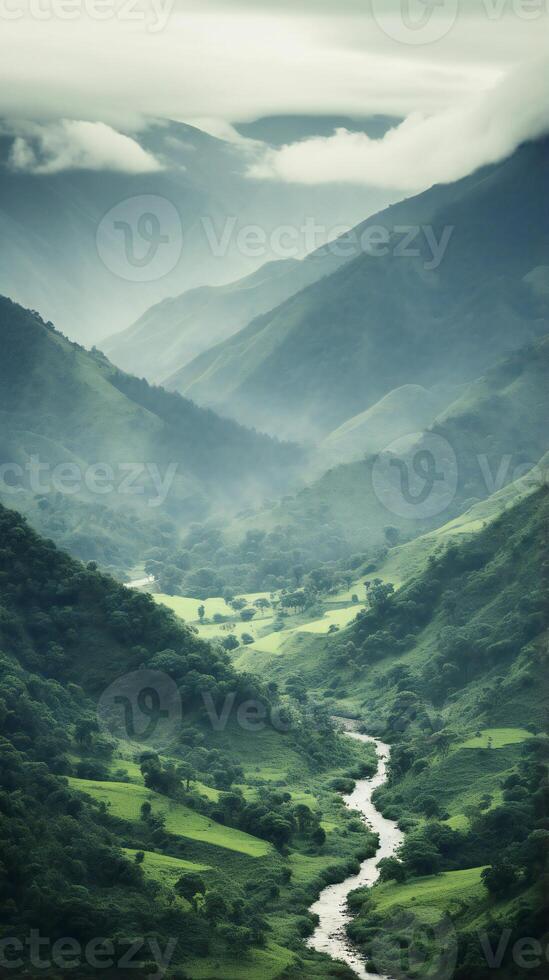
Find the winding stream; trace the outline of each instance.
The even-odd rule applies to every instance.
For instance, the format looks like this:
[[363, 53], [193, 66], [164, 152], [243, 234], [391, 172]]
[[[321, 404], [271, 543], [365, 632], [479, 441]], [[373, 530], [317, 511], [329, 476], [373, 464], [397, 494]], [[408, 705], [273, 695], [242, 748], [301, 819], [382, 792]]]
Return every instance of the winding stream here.
[[319, 916], [319, 924], [307, 942], [309, 946], [347, 964], [361, 980], [390, 980], [379, 975], [368, 972], [361, 957], [347, 937], [345, 926], [352, 918], [347, 907], [347, 895], [357, 887], [373, 885], [379, 876], [376, 865], [382, 858], [392, 856], [403, 842], [403, 835], [394, 821], [385, 819], [376, 808], [371, 799], [373, 791], [387, 780], [387, 765], [391, 747], [377, 739], [352, 730], [352, 722], [337, 718], [344, 727], [346, 735], [364, 743], [374, 743], [378, 754], [378, 770], [373, 778], [357, 780], [353, 793], [343, 798], [348, 807], [361, 813], [365, 821], [379, 836], [379, 847], [374, 857], [363, 860], [358, 873], [347, 878], [342, 882], [327, 886], [321, 893], [317, 901], [311, 906], [310, 911]]

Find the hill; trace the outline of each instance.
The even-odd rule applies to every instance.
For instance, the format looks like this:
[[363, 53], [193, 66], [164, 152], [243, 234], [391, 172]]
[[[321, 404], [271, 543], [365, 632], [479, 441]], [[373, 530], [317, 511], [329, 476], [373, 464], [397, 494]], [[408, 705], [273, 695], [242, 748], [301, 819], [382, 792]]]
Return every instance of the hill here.
[[[496, 974], [504, 979], [524, 976], [511, 951], [515, 941], [526, 934], [547, 943], [548, 807], [549, 742], [546, 735], [549, 692], [547, 681], [547, 530], [549, 495], [546, 486], [515, 503], [486, 525], [459, 539], [449, 537], [394, 594], [378, 578], [371, 579], [370, 603], [350, 626], [329, 637], [296, 632], [273, 654], [250, 648], [241, 661], [283, 690], [300, 688], [311, 698], [324, 696], [331, 712], [358, 720], [364, 730], [392, 744], [389, 782], [375, 793], [376, 805], [388, 819], [396, 820], [406, 836], [396, 860], [382, 862], [380, 884], [353, 892], [349, 901], [356, 916], [348, 933], [361, 950], [370, 972], [396, 976], [404, 943], [421, 966], [427, 954], [430, 964], [451, 953], [452, 975], [461, 980], [489, 975], [483, 936], [510, 935]], [[418, 934], [425, 938], [427, 948], [417, 945]], [[535, 975], [543, 977], [543, 964]]]
[[[148, 596], [128, 590], [90, 566], [84, 567], [32, 532], [20, 514], [0, 507], [0, 830], [2, 857], [0, 936], [20, 944], [22, 958], [28, 957], [26, 939], [35, 928], [48, 943], [53, 967], [44, 976], [72, 976], [76, 959], [80, 976], [94, 976], [86, 948], [95, 937], [103, 936], [113, 962], [105, 977], [126, 976], [127, 936], [144, 938], [133, 947], [132, 976], [149, 977], [164, 954], [169, 977], [221, 976], [225, 980], [274, 980], [296, 961], [297, 948], [316, 977], [329, 978], [331, 964], [301, 947], [301, 937], [310, 927], [307, 908], [326, 881], [350, 873], [360, 855], [374, 848], [372, 835], [354, 830], [331, 787], [332, 780], [370, 760], [336, 735], [323, 708], [305, 715], [293, 699], [279, 697], [248, 675], [235, 673], [224, 650], [206, 643]], [[251, 704], [270, 721], [250, 729], [238, 721]], [[71, 936], [71, 964], [59, 952], [59, 939]], [[285, 724], [275, 723], [275, 706]]]
[[228, 285], [199, 287], [174, 298], [167, 298], [145, 312], [133, 325], [102, 342], [101, 346], [112, 361], [125, 370], [159, 383], [174, 373], [174, 366], [180, 369], [204, 351], [233, 335], [258, 315], [267, 312], [304, 287], [337, 268], [343, 260], [328, 253], [308, 260], [281, 260], [268, 263], [252, 274]]
[[36, 525], [84, 559], [96, 559], [117, 569], [130, 567], [140, 559], [143, 548], [167, 537], [174, 541], [180, 524], [219, 508], [238, 509], [246, 499], [261, 498], [267, 487], [282, 487], [300, 456], [295, 447], [279, 444], [198, 407], [189, 401], [120, 372], [98, 351], [88, 351], [68, 340], [37, 315], [5, 299], [0, 299], [0, 342], [4, 351], [0, 368], [0, 454], [3, 480], [0, 497], [30, 513]]
[[[486, 500], [529, 472], [549, 449], [547, 434], [546, 392], [549, 381], [549, 338], [544, 338], [512, 354], [467, 387], [450, 407], [442, 412], [424, 432], [397, 440], [380, 452], [358, 461], [333, 467], [300, 492], [258, 512], [232, 521], [225, 538], [235, 547], [255, 534], [262, 535], [261, 549], [264, 562], [288, 555], [289, 566], [313, 560], [327, 562], [361, 551], [372, 558], [388, 545], [387, 528], [392, 529], [390, 544], [417, 537], [452, 520], [482, 500]], [[429, 483], [427, 471], [422, 474], [422, 460], [432, 461], [439, 478]], [[535, 481], [543, 482], [547, 475], [535, 472]], [[256, 580], [254, 588], [262, 588], [261, 581]], [[405, 475], [411, 482], [406, 492]], [[272, 541], [272, 554], [267, 550]]]
[[498, 358], [548, 331], [547, 291], [539, 285], [546, 281], [549, 264], [548, 216], [546, 202], [546, 174], [549, 140], [521, 146], [512, 157], [449, 186], [436, 186], [416, 198], [392, 207], [357, 228], [357, 239], [365, 234], [368, 248], [337, 271], [295, 295], [270, 313], [259, 317], [227, 341], [205, 353], [169, 380], [169, 385], [204, 404], [219, 406], [242, 421], [252, 417], [259, 427], [283, 436], [319, 438], [370, 407], [391, 391], [404, 385], [453, 385], [472, 380]]
[[392, 390], [369, 409], [349, 419], [323, 439], [318, 448], [315, 465], [325, 469], [337, 464], [357, 459], [380, 451], [395, 440], [409, 434], [424, 430], [432, 423], [439, 412], [455, 399], [456, 389], [444, 390], [426, 389], [418, 385], [409, 384]]

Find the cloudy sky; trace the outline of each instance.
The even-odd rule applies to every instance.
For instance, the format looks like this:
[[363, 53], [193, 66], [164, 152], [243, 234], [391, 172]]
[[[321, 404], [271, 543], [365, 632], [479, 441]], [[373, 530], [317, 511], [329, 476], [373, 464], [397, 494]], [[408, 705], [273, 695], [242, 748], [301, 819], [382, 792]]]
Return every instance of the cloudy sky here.
[[[405, 120], [381, 141], [343, 131], [276, 150], [257, 147], [251, 156], [250, 178], [301, 183], [343, 181], [416, 190], [438, 180], [452, 180], [482, 163], [505, 156], [520, 140], [549, 130], [548, 75], [549, 0], [248, 0], [0, 0], [0, 113], [18, 136], [11, 164], [21, 169], [58, 169], [90, 165], [130, 170], [153, 169], [161, 164], [139, 149], [139, 131], [148, 116], [174, 118], [234, 138], [233, 123], [272, 114], [390, 114]], [[36, 161], [32, 132], [45, 146], [45, 163]]]

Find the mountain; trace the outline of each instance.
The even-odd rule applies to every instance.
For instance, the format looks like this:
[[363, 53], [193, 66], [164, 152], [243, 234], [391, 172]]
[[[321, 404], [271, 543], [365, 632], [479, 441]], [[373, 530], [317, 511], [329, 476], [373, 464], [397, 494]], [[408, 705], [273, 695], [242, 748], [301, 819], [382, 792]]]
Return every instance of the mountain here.
[[434, 389], [428, 390], [419, 385], [410, 384], [392, 390], [372, 407], [348, 420], [324, 438], [318, 447], [318, 460], [316, 465], [326, 468], [380, 451], [396, 439], [426, 429], [434, 420], [439, 411], [451, 402], [456, 393], [455, 388], [445, 391]]
[[[546, 486], [530, 494], [466, 536], [434, 542], [420, 569], [392, 593], [386, 581], [369, 575], [370, 603], [347, 628], [326, 636], [293, 630], [279, 645], [246, 651], [237, 663], [254, 667], [259, 675], [282, 690], [299, 686], [308, 696], [325, 698], [331, 712], [392, 745], [387, 784], [374, 793], [375, 806], [406, 835], [395, 857], [379, 864], [380, 878], [373, 888], [359, 887], [348, 898], [354, 918], [347, 929], [372, 974], [403, 977], [403, 949], [407, 955], [405, 973], [421, 976], [427, 962], [429, 972], [469, 980], [496, 975], [504, 980], [519, 980], [525, 973], [513, 955], [513, 946], [524, 934], [535, 938], [542, 949], [548, 941], [549, 803], [549, 767], [547, 649], [549, 622], [546, 599], [549, 492]], [[487, 964], [487, 952], [505, 934], [497, 967]], [[547, 974], [541, 956], [532, 974], [541, 980]]]
[[[25, 126], [22, 130], [8, 121], [0, 121], [0, 236], [11, 245], [0, 258], [0, 290], [27, 307], [39, 309], [73, 339], [90, 345], [130, 325], [155, 303], [206, 283], [216, 285], [248, 274], [268, 260], [281, 257], [271, 236], [282, 225], [296, 229], [296, 255], [306, 253], [300, 230], [312, 214], [321, 229], [321, 242], [330, 237], [330, 229], [355, 223], [357, 214], [369, 214], [393, 200], [399, 194], [365, 187], [334, 186], [331, 190], [252, 180], [246, 175], [249, 164], [262, 145], [248, 141], [228, 143], [187, 124], [148, 119], [138, 132], [126, 134], [154, 160], [150, 172], [128, 173], [106, 168], [85, 170], [45, 156], [42, 144], [62, 147], [68, 133], [56, 122]], [[250, 226], [264, 234], [264, 246], [247, 248], [241, 237]], [[13, 153], [22, 142], [25, 152]]]
[[[20, 514], [0, 506], [0, 838], [2, 842], [0, 930], [8, 973], [13, 963], [12, 951], [20, 953], [24, 973], [35, 976], [38, 954], [41, 972], [53, 977], [92, 976], [105, 967], [105, 977], [130, 976], [142, 980], [163, 974], [172, 978], [218, 976], [232, 980], [243, 975], [275, 979], [294, 967], [328, 980], [331, 966], [327, 959], [321, 971], [302, 941], [309, 906], [329, 879], [341, 879], [357, 868], [358, 859], [375, 850], [375, 838], [361, 826], [357, 834], [331, 788], [332, 781], [348, 770], [372, 767], [372, 756], [337, 736], [324, 709], [311, 705], [307, 716], [293, 698], [280, 698], [249, 674], [237, 674], [220, 646], [208, 644], [150, 596], [126, 589], [92, 567], [84, 567], [31, 530]], [[250, 730], [250, 709], [268, 721]], [[327, 834], [320, 826], [321, 818], [343, 831]], [[70, 935], [70, 964], [64, 954]], [[31, 937], [40, 937], [40, 955]]]
[[357, 228], [356, 240], [366, 240], [369, 249], [329, 276], [309, 286], [220, 345], [203, 353], [166, 383], [202, 403], [218, 407], [242, 421], [251, 418], [262, 429], [282, 435], [318, 439], [372, 406], [391, 391], [404, 385], [454, 385], [473, 379], [499, 357], [541, 335], [548, 330], [549, 219], [547, 201], [548, 139], [523, 145], [508, 159], [453, 184], [434, 187], [419, 196], [388, 209]]
[[[234, 568], [235, 556], [250, 549], [256, 538], [265, 574], [291, 575], [294, 565], [309, 567], [311, 562], [330, 562], [362, 552], [364, 560], [378, 558], [391, 542], [415, 538], [458, 517], [478, 502], [490, 498], [531, 471], [536, 482], [545, 482], [548, 474], [535, 468], [549, 449], [546, 393], [549, 386], [549, 336], [510, 355], [483, 376], [464, 388], [455, 402], [436, 417], [425, 431], [402, 437], [379, 452], [355, 462], [334, 466], [304, 489], [258, 511], [233, 520], [225, 534], [225, 553], [228, 543], [235, 552], [225, 556], [228, 568]], [[256, 578], [255, 588], [263, 587]]]
[[182, 368], [202, 352], [233, 335], [258, 315], [269, 311], [299, 290], [339, 267], [343, 260], [329, 253], [322, 253], [301, 261], [290, 259], [267, 263], [245, 278], [223, 286], [204, 286], [188, 291], [177, 297], [165, 299], [148, 310], [133, 325], [102, 342], [101, 347], [113, 362], [125, 370], [159, 383], [173, 374], [174, 366]]
[[344, 129], [350, 132], [364, 132], [372, 139], [381, 139], [388, 130], [399, 124], [402, 120], [394, 116], [378, 115], [355, 118], [342, 115], [288, 115], [267, 116], [248, 122], [236, 122], [233, 127], [244, 137], [262, 141], [272, 146], [278, 147], [314, 137], [328, 137], [333, 135], [337, 129]]
[[71, 343], [50, 324], [7, 299], [0, 299], [0, 339], [4, 353], [0, 367], [0, 458], [2, 466], [2, 499], [28, 512], [38, 527], [85, 559], [96, 559], [119, 570], [135, 563], [142, 549], [167, 537], [177, 538], [177, 526], [213, 511], [239, 508], [246, 499], [259, 499], [274, 486], [282, 489], [301, 457], [297, 447], [276, 443], [179, 397], [118, 371], [102, 354]]

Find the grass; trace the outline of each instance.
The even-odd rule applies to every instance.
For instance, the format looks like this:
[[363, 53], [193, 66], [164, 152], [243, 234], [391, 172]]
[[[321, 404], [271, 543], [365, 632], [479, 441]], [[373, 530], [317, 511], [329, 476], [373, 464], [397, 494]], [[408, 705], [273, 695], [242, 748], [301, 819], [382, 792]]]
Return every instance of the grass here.
[[294, 954], [275, 943], [269, 943], [265, 950], [253, 950], [242, 956], [231, 958], [225, 956], [217, 958], [212, 956], [189, 961], [185, 963], [185, 974], [192, 980], [277, 980], [294, 961]]
[[[174, 596], [161, 593], [157, 593], [152, 596], [156, 602], [161, 603], [171, 609], [178, 616], [188, 622], [199, 622], [198, 608], [204, 606], [206, 619], [211, 619], [214, 615], [219, 614], [237, 620], [237, 627], [241, 625], [243, 629], [247, 629], [248, 624], [240, 621], [239, 616], [226, 602], [223, 597], [213, 597], [203, 600], [190, 597]], [[257, 598], [269, 598], [269, 593], [265, 592], [238, 595], [252, 605]], [[263, 611], [258, 609], [256, 613], [256, 619], [266, 618], [266, 616], [272, 616], [272, 611], [268, 610]]]
[[490, 728], [482, 731], [477, 735], [461, 743], [456, 747], [459, 749], [487, 749], [491, 748], [498, 749], [513, 744], [518, 744], [532, 737], [533, 734], [522, 728]]
[[375, 903], [376, 911], [387, 912], [398, 906], [407, 906], [415, 913], [420, 906], [445, 910], [450, 902], [471, 899], [485, 898], [486, 893], [480, 877], [483, 866], [469, 869], [442, 873], [438, 875], [423, 877], [403, 884], [389, 883], [376, 885], [371, 893]]
[[346, 607], [326, 612], [321, 619], [314, 620], [304, 625], [295, 628], [293, 632], [309, 632], [323, 634], [328, 633], [330, 626], [334, 625], [339, 628], [343, 628], [350, 624], [355, 618], [361, 606], [356, 603]]
[[261, 857], [273, 852], [270, 844], [241, 831], [218, 824], [214, 821], [179, 803], [170, 800], [141, 786], [130, 783], [122, 783], [86, 780], [70, 777], [69, 781], [73, 788], [85, 792], [108, 805], [112, 814], [123, 819], [134, 821], [139, 820], [141, 807], [144, 802], [150, 802], [154, 813], [161, 813], [165, 818], [167, 831], [176, 835], [235, 851], [254, 857]]
[[[181, 875], [191, 872], [201, 873], [211, 871], [211, 866], [169, 856], [151, 851], [143, 851], [145, 856], [141, 866], [147, 876], [165, 885], [172, 885]], [[123, 848], [125, 854], [132, 860], [138, 852], [137, 849]]]

